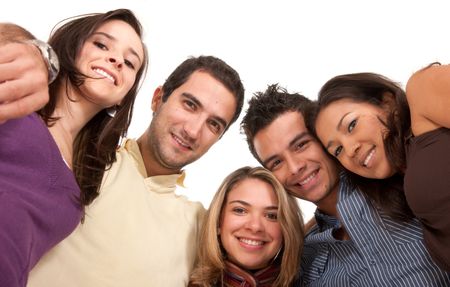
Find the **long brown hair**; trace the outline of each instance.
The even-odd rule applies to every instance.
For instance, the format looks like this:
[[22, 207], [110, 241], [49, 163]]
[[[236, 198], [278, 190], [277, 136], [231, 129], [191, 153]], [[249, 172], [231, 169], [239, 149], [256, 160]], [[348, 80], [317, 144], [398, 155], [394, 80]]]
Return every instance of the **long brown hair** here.
[[402, 221], [407, 221], [413, 217], [413, 214], [407, 203], [403, 189], [403, 175], [406, 165], [406, 161], [405, 140], [409, 134], [411, 124], [409, 108], [404, 90], [395, 82], [381, 75], [373, 73], [357, 73], [337, 76], [331, 79], [324, 84], [319, 93], [317, 103], [314, 111], [307, 120], [309, 129], [315, 132], [315, 127], [314, 122], [321, 110], [333, 102], [343, 99], [349, 99], [356, 102], [364, 102], [381, 108], [385, 101], [386, 92], [393, 97], [393, 101], [386, 122], [380, 121], [386, 126], [388, 131], [384, 141], [387, 157], [397, 172], [391, 177], [384, 179], [369, 179], [348, 171], [350, 181], [364, 193], [368, 195], [378, 206], [394, 219]]
[[[73, 163], [73, 170], [78, 183], [81, 189], [80, 202], [83, 206], [91, 203], [98, 195], [101, 182], [105, 169], [109, 168], [116, 159], [116, 151], [120, 138], [125, 136], [131, 121], [134, 101], [147, 68], [148, 58], [144, 43], [143, 45], [145, 55], [142, 64], [136, 75], [135, 83], [126, 95], [117, 110], [116, 114], [112, 119], [104, 109], [96, 114], [82, 129], [78, 134], [74, 142]], [[76, 60], [82, 47], [86, 41], [100, 25], [111, 20], [120, 20], [130, 25], [142, 39], [142, 26], [132, 11], [125, 9], [118, 9], [107, 12], [83, 15], [67, 20], [71, 20], [63, 23], [50, 35], [49, 43], [58, 55], [60, 62], [60, 72], [57, 78], [49, 87], [50, 100], [48, 104], [38, 112], [49, 127], [58, 119], [52, 116], [56, 106], [59, 88], [64, 84], [70, 84], [77, 89], [83, 84], [86, 78], [76, 67]]]
[[197, 264], [190, 278], [189, 286], [214, 286], [221, 281], [222, 275], [225, 269], [225, 265], [223, 253], [224, 251], [221, 245], [218, 233], [218, 228], [220, 224], [220, 216], [229, 192], [241, 181], [250, 178], [258, 179], [268, 183], [272, 186], [278, 200], [278, 220], [280, 224], [283, 236], [283, 249], [280, 262], [281, 270], [273, 286], [289, 286], [298, 275], [298, 270], [299, 262], [303, 245], [304, 231], [302, 216], [296, 200], [285, 191], [283, 187], [274, 176], [271, 172], [261, 167], [244, 167], [235, 171], [225, 178], [214, 197], [207, 212], [200, 234], [199, 247], [197, 250]]

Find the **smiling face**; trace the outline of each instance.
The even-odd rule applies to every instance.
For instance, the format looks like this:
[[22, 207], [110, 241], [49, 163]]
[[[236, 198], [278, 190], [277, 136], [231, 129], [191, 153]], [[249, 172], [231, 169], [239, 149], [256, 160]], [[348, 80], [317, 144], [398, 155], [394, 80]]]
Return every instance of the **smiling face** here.
[[323, 210], [328, 210], [335, 207], [335, 203], [329, 195], [337, 195], [338, 175], [338, 171], [336, 165], [323, 149], [321, 145], [308, 131], [305, 125], [302, 115], [298, 112], [293, 112], [289, 111], [281, 115], [270, 124], [255, 135], [254, 142], [255, 149], [264, 166], [269, 169], [290, 193], [300, 198], [314, 203]]
[[141, 148], [146, 164], [147, 170], [158, 170], [163, 173], [170, 173], [177, 172], [183, 167], [201, 157], [220, 137], [230, 123], [236, 109], [236, 101], [234, 96], [224, 85], [209, 74], [204, 72], [196, 71], [190, 76], [186, 82], [179, 87], [168, 97], [166, 102], [162, 102], [163, 91], [159, 88], [155, 92], [152, 104], [154, 115], [150, 126], [143, 138]]
[[226, 200], [222, 208], [220, 227], [220, 239], [223, 247], [227, 254], [228, 260], [248, 270], [254, 270], [266, 267], [275, 256], [282, 246], [283, 238], [280, 225], [277, 220], [278, 204], [277, 198], [272, 186], [268, 183], [262, 180], [253, 178], [247, 178], [239, 182], [228, 192]]
[[99, 26], [91, 36], [84, 43], [78, 55], [76, 62], [76, 66], [80, 72], [88, 76], [80, 87], [80, 89], [86, 99], [97, 106], [101, 109], [119, 104], [134, 84], [136, 75], [140, 68], [144, 59], [144, 54], [143, 45], [140, 38], [133, 28], [128, 24], [120, 20], [110, 20]]
[[382, 123], [386, 121], [386, 114], [383, 109], [372, 104], [361, 102], [357, 102], [347, 99], [342, 99], [331, 103], [319, 112], [315, 125], [317, 134], [329, 153], [337, 158], [345, 168], [363, 177], [381, 179], [391, 176], [395, 172], [386, 155], [383, 140], [388, 128]]

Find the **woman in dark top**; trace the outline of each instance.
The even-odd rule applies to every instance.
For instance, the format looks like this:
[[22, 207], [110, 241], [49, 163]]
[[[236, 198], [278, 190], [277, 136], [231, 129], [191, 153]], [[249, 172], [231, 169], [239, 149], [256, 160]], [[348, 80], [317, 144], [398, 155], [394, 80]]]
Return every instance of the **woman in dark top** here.
[[[328, 152], [334, 156], [350, 173], [354, 182], [365, 191], [379, 204], [383, 206], [389, 205], [393, 215], [405, 220], [414, 215], [421, 220], [424, 231], [425, 242], [432, 258], [443, 270], [450, 271], [450, 103], [450, 67], [433, 64], [415, 73], [409, 80], [405, 93], [397, 84], [387, 78], [377, 74], [365, 73], [342, 75], [333, 78], [324, 85], [319, 93], [317, 109], [312, 117], [312, 127]], [[402, 190], [411, 209], [405, 203]]]

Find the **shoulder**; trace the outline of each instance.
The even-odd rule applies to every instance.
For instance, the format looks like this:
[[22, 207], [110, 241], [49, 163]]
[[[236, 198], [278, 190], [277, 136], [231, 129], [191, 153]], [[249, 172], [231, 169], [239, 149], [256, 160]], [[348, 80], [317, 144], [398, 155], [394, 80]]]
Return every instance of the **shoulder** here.
[[450, 83], [449, 79], [450, 75], [450, 65], [432, 64], [414, 73], [409, 79], [406, 86], [406, 95], [411, 115], [411, 125], [413, 133], [416, 136], [439, 127], [449, 125], [448, 115], [449, 111], [449, 103]]
[[449, 88], [450, 65], [439, 65], [438, 63], [432, 64], [414, 73], [409, 79], [406, 86], [406, 94], [410, 108], [414, 108], [413, 103], [429, 100], [431, 95], [438, 93], [448, 92]]
[[438, 63], [433, 63], [417, 71], [409, 78], [406, 86], [406, 90], [412, 91], [419, 88], [423, 85], [427, 85], [431, 87], [433, 85], [429, 85], [430, 81], [432, 82], [436, 80], [436, 77], [442, 77], [446, 75], [450, 72], [450, 65], [441, 65]]

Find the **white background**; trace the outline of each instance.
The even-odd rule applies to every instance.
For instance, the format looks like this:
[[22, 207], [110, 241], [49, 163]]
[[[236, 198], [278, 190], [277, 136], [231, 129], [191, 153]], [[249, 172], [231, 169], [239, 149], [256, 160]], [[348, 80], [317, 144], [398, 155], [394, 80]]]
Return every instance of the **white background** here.
[[[137, 100], [133, 121], [129, 133], [129, 137], [138, 137], [147, 127], [151, 117], [150, 103], [153, 92], [179, 64], [189, 56], [213, 55], [223, 59], [239, 72], [246, 89], [246, 101], [257, 91], [264, 90], [268, 84], [278, 83], [292, 92], [299, 92], [314, 100], [323, 82], [334, 76], [343, 73], [370, 71], [383, 74], [404, 85], [412, 72], [434, 61], [449, 62], [450, 54], [450, 17], [444, 1], [397, 1], [393, 0], [371, 1], [320, 0], [298, 1], [254, 1], [246, 0], [206, 1], [188, 0], [170, 1], [130, 0], [126, 1], [98, 0], [57, 1], [53, 0], [29, 1], [7, 1], [0, 10], [0, 21], [19, 23], [40, 39], [46, 40], [53, 25], [67, 17], [89, 12], [103, 12], [118, 8], [128, 8], [135, 12], [143, 24], [145, 31], [145, 40], [150, 52], [150, 69]], [[201, 201], [207, 208], [214, 193], [225, 176], [240, 166], [257, 164], [250, 154], [239, 126], [242, 115], [219, 142], [201, 159], [187, 167], [186, 189], [179, 190], [191, 199]], [[301, 202], [306, 219], [311, 217], [315, 206]]]

